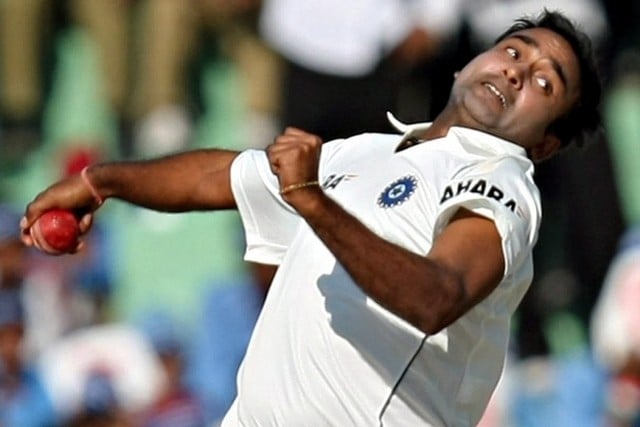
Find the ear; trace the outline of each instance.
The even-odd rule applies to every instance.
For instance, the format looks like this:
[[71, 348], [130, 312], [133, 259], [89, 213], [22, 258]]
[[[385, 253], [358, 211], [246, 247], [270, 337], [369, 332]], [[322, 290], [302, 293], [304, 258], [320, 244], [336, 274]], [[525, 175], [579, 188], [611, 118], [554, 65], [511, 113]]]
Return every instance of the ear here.
[[530, 155], [531, 159], [535, 162], [540, 162], [547, 159], [551, 157], [558, 152], [562, 144], [560, 138], [552, 134], [547, 133], [541, 142], [530, 149]]

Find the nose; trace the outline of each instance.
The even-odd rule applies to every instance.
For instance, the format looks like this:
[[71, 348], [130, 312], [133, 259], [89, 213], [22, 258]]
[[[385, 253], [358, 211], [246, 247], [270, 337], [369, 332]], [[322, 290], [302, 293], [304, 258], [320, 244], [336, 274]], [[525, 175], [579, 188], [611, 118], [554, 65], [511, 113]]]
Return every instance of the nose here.
[[524, 77], [525, 71], [524, 67], [520, 64], [509, 64], [503, 71], [503, 73], [507, 79], [510, 84], [514, 86], [514, 88], [518, 90], [522, 87], [524, 81], [525, 75]]

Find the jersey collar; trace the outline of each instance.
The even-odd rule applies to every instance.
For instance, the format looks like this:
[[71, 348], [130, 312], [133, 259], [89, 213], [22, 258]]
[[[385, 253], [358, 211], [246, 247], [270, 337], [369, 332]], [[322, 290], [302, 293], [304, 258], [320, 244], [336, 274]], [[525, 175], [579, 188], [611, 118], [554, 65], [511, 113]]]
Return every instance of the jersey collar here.
[[[455, 133], [465, 145], [471, 145], [476, 149], [495, 154], [506, 154], [518, 156], [526, 156], [526, 152], [524, 148], [511, 142], [485, 132], [469, 128], [458, 126], [454, 126], [449, 130]], [[391, 113], [387, 111], [387, 118], [393, 127], [401, 133], [402, 137], [398, 146], [404, 145], [419, 135], [431, 126], [431, 122], [424, 122], [420, 123], [406, 124], [400, 121]]]

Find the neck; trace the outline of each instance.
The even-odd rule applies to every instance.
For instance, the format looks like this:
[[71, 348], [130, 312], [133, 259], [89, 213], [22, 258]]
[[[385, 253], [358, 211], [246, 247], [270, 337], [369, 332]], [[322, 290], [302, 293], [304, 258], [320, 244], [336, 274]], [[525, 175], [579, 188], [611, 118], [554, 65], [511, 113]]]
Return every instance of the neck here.
[[422, 140], [430, 140], [440, 138], [446, 136], [448, 133], [450, 128], [458, 124], [458, 121], [454, 115], [449, 108], [445, 108], [441, 113], [439, 113], [433, 121], [430, 127], [419, 135], [416, 136]]

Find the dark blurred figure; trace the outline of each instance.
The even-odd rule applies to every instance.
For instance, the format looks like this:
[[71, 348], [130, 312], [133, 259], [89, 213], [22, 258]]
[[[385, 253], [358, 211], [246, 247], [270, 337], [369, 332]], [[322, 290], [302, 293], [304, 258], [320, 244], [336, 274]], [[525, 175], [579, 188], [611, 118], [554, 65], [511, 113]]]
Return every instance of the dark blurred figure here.
[[54, 411], [49, 397], [44, 389], [36, 372], [24, 362], [21, 350], [24, 336], [24, 321], [20, 298], [19, 289], [0, 289], [0, 425], [15, 427], [45, 427], [57, 425]]
[[446, 41], [450, 31], [448, 23], [456, 12], [456, 1], [418, 0], [405, 1], [393, 0], [362, 0], [355, 2], [316, 0], [295, 1], [279, 0], [264, 0], [260, 25], [262, 36], [283, 59], [281, 125], [298, 127], [319, 135], [326, 141], [363, 132], [381, 132], [390, 130], [385, 114], [387, 110], [395, 111], [399, 103], [401, 82], [415, 65], [435, 55]]
[[25, 277], [27, 269], [27, 260], [28, 250], [22, 243], [19, 238], [19, 227], [20, 215], [17, 209], [10, 205], [5, 203], [0, 203], [0, 289], [20, 289]]
[[148, 337], [160, 360], [165, 376], [165, 382], [164, 387], [159, 396], [151, 406], [143, 412], [137, 424], [142, 427], [205, 427], [205, 418], [204, 411], [194, 394], [185, 386], [185, 364], [184, 345], [182, 341], [184, 337], [169, 314], [161, 311], [155, 311], [144, 315], [140, 325], [142, 331]]
[[129, 416], [121, 407], [113, 387], [112, 381], [108, 373], [97, 370], [88, 376], [84, 386], [82, 403], [79, 413], [72, 417], [72, 419], [65, 423], [65, 427], [135, 427]]
[[7, 205], [0, 205], [0, 425], [8, 427], [56, 427], [55, 413], [50, 398], [46, 392], [36, 371], [26, 359], [23, 350], [26, 323], [22, 297], [22, 282], [26, 266], [27, 249], [21, 244], [16, 226], [20, 218], [17, 212]]

